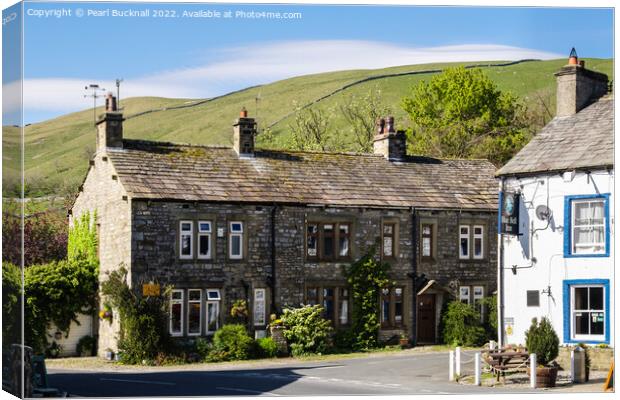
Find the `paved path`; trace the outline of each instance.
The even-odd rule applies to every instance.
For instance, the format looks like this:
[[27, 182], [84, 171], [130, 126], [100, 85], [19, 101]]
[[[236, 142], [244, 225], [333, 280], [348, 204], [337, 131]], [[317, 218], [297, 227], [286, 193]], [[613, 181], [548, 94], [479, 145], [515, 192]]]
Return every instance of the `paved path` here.
[[65, 370], [49, 368], [50, 385], [67, 392], [73, 396], [102, 397], [159, 396], [247, 396], [255, 395], [276, 396], [311, 395], [385, 395], [493, 393], [516, 393], [531, 392], [532, 389], [490, 388], [462, 385], [447, 381], [448, 353], [404, 354], [395, 353], [383, 356], [333, 361], [294, 362], [273, 366], [249, 365], [216, 369], [200, 370], [200, 365], [195, 369], [174, 369], [139, 371], [131, 370], [115, 372]]

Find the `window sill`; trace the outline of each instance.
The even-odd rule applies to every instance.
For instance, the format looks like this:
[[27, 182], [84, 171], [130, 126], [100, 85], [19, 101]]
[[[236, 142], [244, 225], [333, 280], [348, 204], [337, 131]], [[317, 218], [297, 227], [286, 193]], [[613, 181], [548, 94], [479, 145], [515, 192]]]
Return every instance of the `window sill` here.
[[609, 258], [609, 254], [607, 251], [606, 253], [598, 254], [564, 254], [564, 258]]

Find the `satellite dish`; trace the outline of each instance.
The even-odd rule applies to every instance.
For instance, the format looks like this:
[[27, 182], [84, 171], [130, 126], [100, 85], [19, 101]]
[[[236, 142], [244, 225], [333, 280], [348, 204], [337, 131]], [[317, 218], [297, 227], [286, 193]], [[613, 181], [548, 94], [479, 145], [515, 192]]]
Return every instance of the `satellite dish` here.
[[537, 206], [535, 211], [537, 218], [544, 221], [550, 219], [552, 215], [552, 211], [545, 205], [540, 205], [538, 206]]

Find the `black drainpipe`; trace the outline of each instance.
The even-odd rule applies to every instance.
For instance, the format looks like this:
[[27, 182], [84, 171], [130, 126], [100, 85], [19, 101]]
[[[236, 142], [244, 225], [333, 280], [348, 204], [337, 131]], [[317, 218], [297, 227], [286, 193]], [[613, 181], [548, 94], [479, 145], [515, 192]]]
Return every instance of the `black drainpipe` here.
[[271, 295], [271, 313], [276, 313], [276, 270], [277, 272], [276, 263], [276, 226], [275, 228], [276, 220], [276, 212], [278, 206], [274, 204], [271, 213], [271, 257], [272, 271], [270, 279]]
[[413, 307], [412, 309], [413, 321], [411, 333], [411, 343], [414, 348], [417, 344], [417, 292], [416, 288], [417, 270], [417, 248], [418, 244], [417, 235], [417, 222], [416, 211], [415, 207], [411, 207], [412, 229], [412, 288]]

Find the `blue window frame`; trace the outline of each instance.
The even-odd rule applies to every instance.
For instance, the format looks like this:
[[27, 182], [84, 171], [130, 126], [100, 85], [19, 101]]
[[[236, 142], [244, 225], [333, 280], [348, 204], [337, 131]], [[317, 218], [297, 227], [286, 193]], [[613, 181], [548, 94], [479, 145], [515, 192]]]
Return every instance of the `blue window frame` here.
[[609, 279], [585, 279], [583, 280], [563, 280], [563, 319], [564, 343], [583, 343], [596, 344], [601, 343], [610, 344], [610, 302]]
[[[585, 257], [609, 257], [610, 251], [610, 231], [609, 200], [610, 194], [603, 194], [581, 195], [565, 196], [564, 217], [564, 257], [568, 258]], [[587, 215], [600, 213], [599, 203], [603, 202], [602, 213], [601, 218], [590, 218], [586, 220], [576, 220], [575, 215], [578, 211]], [[594, 243], [584, 244], [577, 242], [575, 234], [583, 235], [585, 237], [593, 238]], [[600, 238], [601, 234], [605, 237]]]

